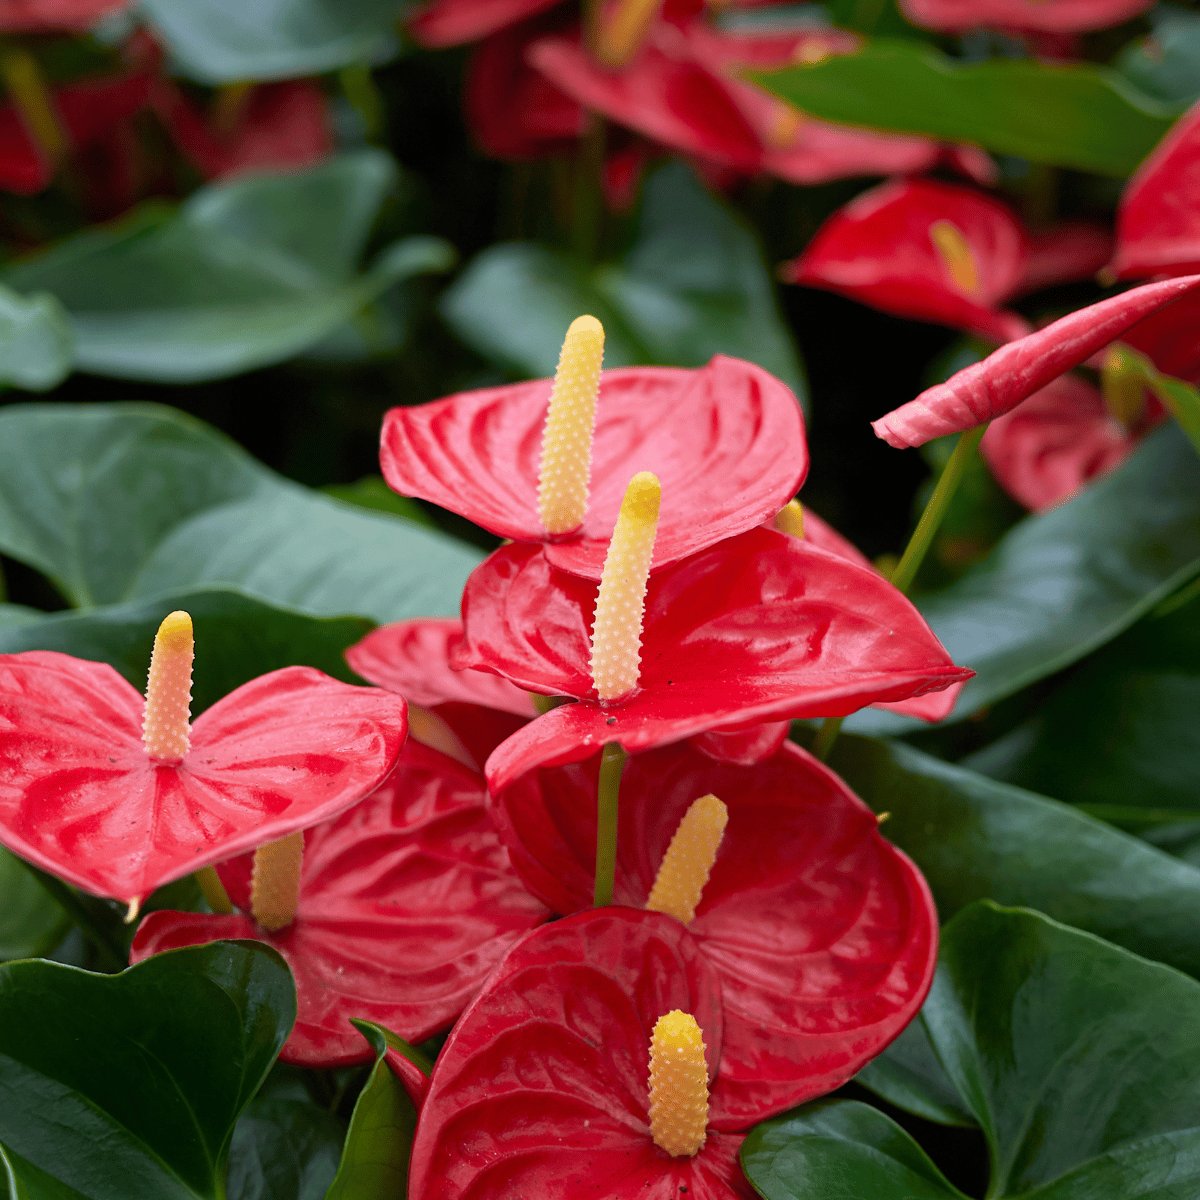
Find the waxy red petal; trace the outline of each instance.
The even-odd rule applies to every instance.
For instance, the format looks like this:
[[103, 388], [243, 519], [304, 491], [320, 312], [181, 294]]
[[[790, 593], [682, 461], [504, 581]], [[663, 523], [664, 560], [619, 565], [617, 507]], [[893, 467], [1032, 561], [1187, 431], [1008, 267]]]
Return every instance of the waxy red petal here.
[[381, 690], [350, 687], [307, 667], [290, 667], [255, 679], [214, 704], [193, 724], [190, 750], [178, 766], [152, 763], [142, 745], [143, 698], [110, 667], [51, 651], [0, 656], [0, 841], [10, 850], [82, 889], [126, 901], [216, 861], [326, 819], [373, 791], [394, 767], [407, 733], [405, 702]]
[[475, 41], [557, 5], [560, 0], [431, 0], [408, 23], [409, 30], [421, 45], [429, 47], [445, 47]]
[[529, 690], [581, 698], [581, 702], [559, 707], [519, 730], [495, 751], [486, 766], [490, 787], [500, 789], [531, 767], [577, 761], [611, 740], [634, 752], [714, 729], [728, 730], [786, 718], [845, 715], [875, 700], [902, 700], [970, 677], [971, 671], [955, 666], [912, 605], [877, 574], [796, 539], [757, 528], [653, 575], [647, 590], [640, 686], [627, 701], [600, 706], [588, 675], [596, 584], [554, 569], [536, 547], [511, 545], [494, 552], [469, 578], [462, 601], [466, 631], [454, 661], [470, 668], [493, 670]]
[[[657, 914], [610, 907], [581, 913], [533, 932], [507, 955], [460, 1020], [438, 1058], [413, 1148], [409, 1185], [409, 1200], [491, 1200], [503, 1196], [559, 1200], [595, 1194], [613, 1200], [751, 1200], [756, 1194], [742, 1175], [737, 1157], [742, 1137], [710, 1129], [705, 1145], [693, 1158], [672, 1158], [653, 1144], [647, 1123], [649, 1040], [657, 1017], [675, 1009], [691, 1012], [703, 1031], [711, 1066], [721, 1055], [721, 1007], [719, 987], [693, 939], [677, 921]], [[722, 1083], [719, 1072], [712, 1091], [710, 1113], [721, 1114]]]
[[1119, 24], [1151, 7], [1153, 0], [899, 0], [901, 10], [913, 23], [933, 29], [959, 31], [985, 26], [1034, 31], [1069, 32], [1104, 28]]
[[[170, 948], [226, 938], [254, 938], [275, 947], [289, 964], [296, 979], [299, 1012], [295, 1028], [282, 1053], [283, 1060], [305, 1066], [335, 1066], [367, 1060], [372, 1054], [350, 1022], [351, 1016], [374, 1021], [415, 1043], [452, 1024], [488, 973], [518, 937], [550, 915], [522, 886], [484, 809], [484, 787], [482, 778], [431, 748], [410, 741], [393, 776], [370, 797], [332, 820], [306, 830], [299, 906], [293, 923], [276, 933], [264, 932], [250, 916], [154, 912], [140, 925], [132, 950], [133, 962]], [[234, 905], [248, 912], [252, 854], [220, 864], [217, 870]]]
[[36, 33], [60, 31], [83, 31], [102, 17], [126, 7], [130, 0], [6, 0], [0, 10], [0, 29], [7, 32]]
[[[1022, 227], [1007, 206], [970, 188], [928, 180], [896, 180], [865, 192], [828, 219], [803, 254], [783, 269], [786, 281], [833, 291], [894, 315], [946, 325], [1002, 342], [1023, 335], [1029, 328], [1017, 314], [997, 310], [1019, 287], [1028, 254], [1028, 243]], [[979, 285], [975, 293], [959, 287], [937, 249], [930, 232], [938, 221], [948, 221], [959, 231], [970, 250]]]
[[1029, 253], [1017, 291], [1022, 294], [1068, 282], [1091, 278], [1108, 262], [1114, 243], [1112, 234], [1105, 226], [1089, 221], [1067, 221], [1042, 232], [1031, 234], [1029, 240]]
[[1134, 174], [1123, 192], [1117, 215], [1117, 249], [1110, 268], [1118, 278], [1187, 274], [1200, 269], [1200, 212], [1195, 201], [1200, 184], [1200, 103], [1194, 105], [1174, 126]]
[[965, 369], [873, 423], [875, 433], [896, 448], [916, 447], [936, 437], [964, 431], [1002, 415], [1108, 344], [1125, 336], [1135, 345], [1140, 322], [1200, 286], [1200, 274], [1145, 285], [1077, 311], [992, 353], [988, 358]]
[[[662, 484], [662, 503], [653, 563], [656, 570], [771, 518], [799, 490], [808, 466], [801, 409], [791, 391], [759, 366], [718, 355], [704, 369], [626, 368], [603, 373], [598, 401], [588, 511], [580, 531], [545, 546], [549, 561], [563, 570], [598, 580], [625, 488], [637, 471], [652, 471]], [[385, 417], [381, 442], [381, 467], [388, 484], [398, 492], [431, 500], [508, 539], [540, 542], [547, 536], [538, 517], [537, 498], [541, 442], [551, 383], [545, 380], [455, 395], [424, 406], [392, 409]]]
[[[838, 1087], [887, 1045], [915, 1016], [931, 983], [937, 955], [937, 913], [927, 885], [913, 864], [879, 834], [876, 818], [837, 776], [796, 745], [787, 742], [777, 755], [751, 768], [715, 764], [684, 745], [662, 748], [629, 758], [622, 778], [615, 903], [643, 908], [670, 840], [692, 801], [711, 792], [726, 804], [730, 820], [694, 920], [687, 926], [722, 982], [726, 1024], [721, 1061], [722, 1112], [710, 1122], [721, 1129], [740, 1129]], [[531, 890], [557, 912], [575, 912], [591, 905], [595, 847], [595, 797], [598, 757], [584, 764], [530, 773], [495, 797], [491, 807], [518, 872]]]

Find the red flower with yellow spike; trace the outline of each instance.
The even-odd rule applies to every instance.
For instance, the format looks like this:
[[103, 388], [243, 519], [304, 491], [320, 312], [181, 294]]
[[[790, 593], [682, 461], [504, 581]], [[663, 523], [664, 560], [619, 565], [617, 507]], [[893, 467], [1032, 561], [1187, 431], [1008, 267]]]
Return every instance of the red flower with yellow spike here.
[[305, 666], [270, 672], [236, 689], [189, 724], [193, 626], [187, 613], [175, 612], [164, 620], [156, 638], [145, 699], [110, 666], [43, 650], [0, 656], [0, 843], [13, 852], [85, 891], [135, 902], [159, 886], [259, 844], [280, 839], [348, 808], [383, 782], [394, 767], [407, 733], [406, 702], [386, 692], [343, 684]]

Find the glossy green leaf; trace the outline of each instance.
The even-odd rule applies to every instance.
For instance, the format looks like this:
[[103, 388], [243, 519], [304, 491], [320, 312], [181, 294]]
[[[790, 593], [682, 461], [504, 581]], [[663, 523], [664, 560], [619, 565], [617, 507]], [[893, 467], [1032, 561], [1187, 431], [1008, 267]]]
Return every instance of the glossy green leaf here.
[[212, 84], [250, 79], [263, 80], [319, 74], [361, 61], [380, 61], [396, 53], [395, 23], [406, 7], [402, 0], [229, 0], [141, 0], [140, 8], [184, 72], [201, 81]]
[[13, 626], [39, 621], [44, 615], [40, 611], [26, 606], [4, 603], [0, 603], [0, 631]]
[[76, 606], [119, 603], [202, 586], [234, 587], [258, 599], [318, 616], [357, 614], [382, 622], [414, 616], [457, 613], [462, 585], [481, 553], [448, 537], [389, 514], [365, 512], [280, 478], [204, 424], [168, 409], [138, 405], [65, 406], [38, 404], [0, 410], [0, 550], [46, 574]]
[[830, 764], [875, 811], [891, 813], [881, 831], [917, 863], [931, 886], [943, 922], [976, 899], [991, 898], [1001, 903], [1033, 907], [1136, 952], [1200, 977], [1200, 937], [1195, 916], [1200, 910], [1200, 871], [1065, 805], [931, 757], [901, 743], [844, 736], [835, 745]]
[[23, 296], [0, 284], [0, 383], [34, 391], [44, 391], [56, 386], [70, 373], [73, 351], [73, 335], [67, 315], [56, 298], [46, 293]]
[[212, 588], [173, 593], [156, 598], [48, 616], [40, 621], [0, 630], [0, 654], [32, 650], [52, 650], [110, 664], [140, 691], [144, 691], [154, 635], [164, 616], [179, 608], [192, 614], [196, 646], [192, 691], [192, 714], [197, 715], [217, 700], [256, 676], [290, 665], [310, 665], [347, 682], [361, 682], [347, 666], [342, 652], [375, 627], [370, 620], [356, 617], [320, 618], [285, 610], [230, 589]]
[[730, 210], [703, 188], [690, 169], [677, 161], [660, 169], [647, 180], [636, 242], [620, 262], [590, 269], [564, 255], [529, 243], [501, 244], [479, 254], [443, 299], [443, 314], [459, 336], [487, 357], [530, 378], [553, 374], [565, 329], [576, 316], [587, 312], [599, 318], [606, 327], [605, 367], [641, 364], [701, 366], [717, 352], [754, 361], [804, 396], [803, 376], [792, 340], [777, 308], [773, 285], [755, 237]]
[[388, 487], [381, 475], [365, 476], [351, 484], [330, 484], [320, 489], [323, 493], [341, 501], [374, 511], [388, 512], [435, 529], [436, 525], [416, 500], [398, 495]]
[[1200, 97], [1200, 13], [1158, 3], [1147, 15], [1155, 26], [1151, 33], [1128, 44], [1117, 57], [1113, 66], [1142, 91], [1167, 104], [1180, 106], [1190, 104]]
[[807, 113], [830, 121], [972, 143], [994, 152], [1118, 177], [1130, 174], [1166, 132], [1179, 111], [1140, 93], [1120, 73], [1089, 63], [1048, 63], [1033, 59], [996, 59], [965, 64], [932, 48], [905, 40], [874, 39], [855, 53], [752, 78]]
[[[978, 675], [968, 683], [951, 719], [956, 720], [1070, 665], [1109, 641], [1200, 570], [1200, 460], [1177, 426], [1172, 422], [1152, 434], [1120, 469], [1093, 483], [1071, 501], [1021, 522], [1003, 538], [990, 556], [945, 590], [915, 597], [917, 605], [956, 662], [974, 669]], [[893, 714], [866, 710], [847, 720], [846, 728], [865, 733], [907, 732], [921, 725]]]
[[428, 1072], [431, 1066], [420, 1054], [389, 1030], [367, 1021], [355, 1020], [354, 1024], [371, 1044], [376, 1054], [376, 1061], [369, 1079], [356, 1104], [336, 1177], [325, 1200], [403, 1200], [407, 1193], [408, 1167], [418, 1114], [405, 1089], [386, 1062], [385, 1056], [389, 1049], [397, 1051]]
[[70, 926], [68, 917], [24, 866], [6, 850], [0, 848], [0, 961], [25, 958], [46, 954], [62, 941]]
[[[45, 1182], [47, 1174], [89, 1200], [219, 1200], [233, 1126], [265, 1077], [296, 1019], [294, 986], [284, 962], [273, 950], [257, 942], [222, 942], [161, 954], [115, 976], [97, 975], [47, 961], [29, 960], [0, 966], [0, 1142], [14, 1154], [8, 1166], [32, 1197], [69, 1195]], [[23, 1179], [21, 1159], [36, 1169]]]
[[378, 209], [398, 178], [391, 158], [379, 151], [365, 148], [304, 171], [240, 179], [201, 188], [174, 214], [152, 207], [114, 226], [84, 231], [39, 258], [6, 269], [3, 281], [18, 292], [43, 291], [53, 294], [68, 311], [75, 339], [74, 366], [96, 374], [173, 383], [217, 379], [289, 358], [320, 342], [391, 285], [415, 274], [446, 269], [454, 259], [449, 245], [433, 237], [411, 237], [387, 247], [364, 276], [353, 273]]
[[997, 742], [969, 758], [966, 764], [991, 776], [1074, 803], [1087, 805], [1090, 811], [1137, 827], [1139, 815], [1148, 826], [1200, 819], [1200, 596], [1194, 595], [1188, 602], [1149, 614], [1121, 636], [1086, 660], [1031, 717]]
[[[961, 1100], [969, 1107], [988, 1139], [992, 1168], [988, 1197], [1022, 1196], [1034, 1200], [1195, 1200], [1200, 1179], [1200, 983], [1037, 913], [980, 902], [963, 911], [944, 929], [938, 972], [920, 1019]], [[768, 1200], [808, 1197], [872, 1196], [874, 1200], [906, 1200], [958, 1196], [892, 1121], [866, 1107], [842, 1102], [803, 1109], [753, 1130], [742, 1151], [745, 1171]]]

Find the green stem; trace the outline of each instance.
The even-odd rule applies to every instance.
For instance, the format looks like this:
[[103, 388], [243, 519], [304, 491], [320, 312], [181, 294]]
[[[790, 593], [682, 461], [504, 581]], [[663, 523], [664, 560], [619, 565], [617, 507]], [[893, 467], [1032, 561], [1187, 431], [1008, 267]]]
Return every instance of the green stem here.
[[612, 742], [605, 745], [602, 754], [597, 789], [597, 831], [594, 903], [597, 907], [611, 904], [614, 888], [617, 842], [620, 782], [626, 755], [619, 743]]
[[844, 719], [840, 717], [831, 717], [824, 720], [817, 732], [813, 745], [812, 752], [814, 756], [823, 762], [827, 761], [838, 736]]
[[581, 140], [575, 167], [573, 186], [573, 202], [572, 247], [578, 257], [589, 264], [595, 262], [599, 241], [600, 223], [603, 203], [601, 182], [604, 160], [606, 132], [604, 118], [598, 113], [589, 113], [586, 133]]
[[90, 912], [76, 892], [54, 876], [15, 855], [13, 857], [35, 877], [43, 888], [69, 915], [80, 928], [84, 936], [93, 946], [106, 969], [117, 971], [124, 970], [127, 965], [127, 953], [123, 944], [112, 937], [111, 933], [95, 921], [94, 915]]

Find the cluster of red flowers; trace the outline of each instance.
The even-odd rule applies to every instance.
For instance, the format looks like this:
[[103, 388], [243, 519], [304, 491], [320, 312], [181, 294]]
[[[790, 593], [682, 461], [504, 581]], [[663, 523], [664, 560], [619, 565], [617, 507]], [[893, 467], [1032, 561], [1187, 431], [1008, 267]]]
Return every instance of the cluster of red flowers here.
[[[282, 1058], [306, 1066], [340, 1066], [370, 1057], [349, 1018], [373, 1019], [415, 1042], [454, 1025], [428, 1084], [408, 1076], [421, 1110], [409, 1194], [424, 1198], [489, 1194], [574, 1195], [588, 1183], [613, 1196], [750, 1197], [736, 1153], [752, 1125], [846, 1081], [910, 1022], [928, 991], [937, 954], [937, 913], [918, 870], [877, 832], [877, 819], [830, 769], [784, 737], [793, 717], [839, 717], [870, 703], [927, 703], [965, 680], [909, 601], [819, 523], [799, 534], [793, 497], [808, 469], [801, 410], [789, 390], [755, 365], [720, 357], [704, 368], [600, 370], [572, 365], [569, 335], [548, 416], [549, 380], [478, 392], [389, 413], [383, 432], [382, 468], [396, 489], [443, 503], [511, 540], [476, 568], [464, 594], [463, 621], [422, 620], [379, 629], [347, 653], [352, 667], [378, 687], [354, 688], [298, 666], [251, 681], [188, 724], [191, 623], [183, 613], [163, 621], [144, 700], [109, 667], [44, 651], [0, 657], [0, 721], [4, 726], [0, 843], [82, 889], [136, 903], [159, 884], [201, 870], [213, 913], [153, 912], [139, 924], [131, 957], [223, 938], [260, 938], [282, 953], [296, 977], [300, 1015]], [[701, 1124], [690, 1142], [672, 1141], [666, 1084], [647, 1083], [655, 1025], [668, 1013], [688, 1014], [702, 1038]], [[613, 904], [593, 908], [593, 867], [606, 835], [597, 827], [602, 751], [627, 753], [608, 878]], [[699, 867], [677, 849], [700, 799], [720, 814]], [[623, 539], [639, 518], [629, 497], [655, 493], [639, 586]], [[580, 519], [562, 518], [554, 492], [583, 485]], [[626, 682], [605, 682], [603, 638], [626, 640], [609, 655]]]

